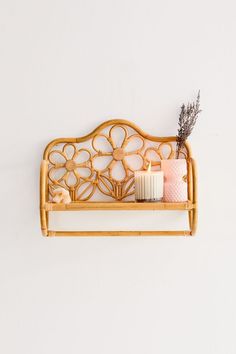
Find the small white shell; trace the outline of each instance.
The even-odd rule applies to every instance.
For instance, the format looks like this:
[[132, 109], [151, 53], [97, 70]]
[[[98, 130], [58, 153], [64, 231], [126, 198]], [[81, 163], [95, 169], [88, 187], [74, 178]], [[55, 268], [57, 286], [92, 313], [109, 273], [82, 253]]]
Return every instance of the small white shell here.
[[53, 192], [53, 202], [57, 203], [61, 203], [68, 204], [71, 202], [71, 198], [68, 190], [65, 189], [61, 187], [57, 187]]

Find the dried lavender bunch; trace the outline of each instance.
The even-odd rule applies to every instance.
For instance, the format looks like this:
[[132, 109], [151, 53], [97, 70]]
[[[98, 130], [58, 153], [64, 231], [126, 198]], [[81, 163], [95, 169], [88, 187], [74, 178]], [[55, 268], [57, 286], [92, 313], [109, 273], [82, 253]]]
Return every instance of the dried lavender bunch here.
[[185, 142], [191, 133], [198, 117], [198, 114], [201, 112], [200, 107], [200, 92], [199, 90], [196, 101], [192, 103], [188, 103], [188, 105], [183, 104], [181, 107], [181, 111], [179, 116], [179, 120], [178, 124], [179, 126], [177, 138], [176, 157], [178, 159], [182, 148], [183, 148]]

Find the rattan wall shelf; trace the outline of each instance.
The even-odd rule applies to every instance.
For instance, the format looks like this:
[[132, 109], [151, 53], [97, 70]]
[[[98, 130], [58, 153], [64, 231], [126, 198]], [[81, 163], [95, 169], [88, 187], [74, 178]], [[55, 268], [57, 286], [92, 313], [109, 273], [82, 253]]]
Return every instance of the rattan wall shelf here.
[[[181, 203], [139, 203], [134, 201], [134, 170], [147, 167], [150, 160], [155, 169], [159, 167], [161, 158], [174, 158], [175, 154], [176, 137], [157, 137], [146, 134], [133, 123], [126, 120], [117, 119], [107, 121], [97, 127], [91, 134], [78, 138], [64, 138], [56, 139], [49, 143], [45, 149], [40, 171], [40, 217], [43, 236], [149, 236], [167, 235], [171, 236], [194, 235], [197, 225], [197, 202], [196, 169], [194, 160], [191, 156], [190, 145], [186, 143], [181, 157], [186, 159], [187, 167], [188, 201]], [[189, 230], [162, 231], [65, 231], [49, 230], [49, 217], [51, 211], [80, 211], [89, 210], [93, 211], [100, 210], [154, 210], [158, 211], [165, 210], [176, 210], [188, 212]], [[69, 191], [72, 202], [68, 204], [57, 204], [52, 202], [53, 189], [59, 186], [65, 188]], [[119, 179], [115, 174], [119, 170], [120, 174]], [[119, 130], [120, 138], [116, 135]]]

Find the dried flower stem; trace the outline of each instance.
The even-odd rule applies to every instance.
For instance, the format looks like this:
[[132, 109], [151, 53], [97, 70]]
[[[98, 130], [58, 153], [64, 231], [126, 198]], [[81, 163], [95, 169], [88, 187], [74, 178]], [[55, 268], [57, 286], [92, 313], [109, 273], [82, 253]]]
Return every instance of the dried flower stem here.
[[196, 101], [190, 104], [189, 102], [187, 106], [184, 103], [181, 107], [181, 111], [179, 116], [179, 120], [178, 124], [179, 126], [177, 138], [176, 157], [178, 159], [182, 148], [183, 148], [185, 142], [191, 133], [198, 117], [198, 114], [201, 112], [200, 107], [200, 92], [199, 90]]

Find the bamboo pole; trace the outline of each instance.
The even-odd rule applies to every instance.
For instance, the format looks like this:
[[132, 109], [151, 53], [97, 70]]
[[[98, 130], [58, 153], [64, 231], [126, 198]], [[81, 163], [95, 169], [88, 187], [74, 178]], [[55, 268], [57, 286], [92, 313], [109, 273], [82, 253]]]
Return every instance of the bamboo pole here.
[[192, 165], [193, 183], [193, 202], [195, 206], [195, 207], [192, 211], [192, 235], [194, 235], [196, 231], [197, 227], [198, 215], [198, 209], [197, 192], [197, 170], [195, 161], [192, 157], [191, 159]]
[[119, 236], [190, 236], [191, 232], [188, 230], [163, 231], [110, 231], [53, 231], [52, 230], [48, 231], [48, 237], [57, 236], [65, 237], [72, 236], [78, 236], [82, 237], [91, 236], [97, 237], [95, 236], [114, 236], [112, 237]]
[[42, 234], [45, 236], [49, 235], [48, 234], [48, 220], [47, 213], [45, 209], [46, 198], [47, 192], [47, 177], [48, 165], [48, 161], [44, 160], [41, 162], [40, 173], [40, 217]]
[[[192, 166], [192, 162], [190, 157], [187, 161], [187, 165], [188, 177], [187, 182], [188, 180], [188, 199], [192, 204], [193, 200], [193, 183]], [[190, 209], [188, 212], [188, 216], [189, 226], [190, 230], [192, 230], [192, 212]]]

